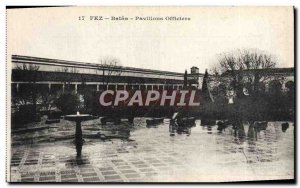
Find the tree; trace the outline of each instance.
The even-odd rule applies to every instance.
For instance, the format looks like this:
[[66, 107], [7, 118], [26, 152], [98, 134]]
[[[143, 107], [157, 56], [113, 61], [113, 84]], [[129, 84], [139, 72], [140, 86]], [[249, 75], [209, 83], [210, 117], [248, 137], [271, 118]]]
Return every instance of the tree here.
[[55, 106], [60, 109], [64, 115], [71, 114], [73, 114], [77, 112], [80, 106], [80, 101], [78, 95], [73, 92], [67, 92], [63, 93], [59, 93], [61, 94], [56, 99], [54, 102]]
[[187, 70], [185, 70], [184, 77], [184, 88], [188, 87], [187, 86]]
[[120, 62], [118, 59], [114, 58], [107, 57], [107, 58], [100, 59], [99, 62], [98, 70], [102, 71], [102, 77], [103, 85], [108, 86], [108, 82], [109, 84], [112, 80], [112, 76], [120, 76], [122, 72], [123, 69], [121, 65], [120, 66]]
[[58, 71], [61, 72], [65, 73], [63, 79], [63, 83], [65, 87], [65, 91], [70, 91], [72, 90], [71, 86], [72, 78], [70, 74], [71, 73], [78, 73], [78, 70], [74, 67], [63, 67]]
[[275, 68], [277, 63], [277, 59], [273, 56], [257, 50], [239, 50], [234, 52], [221, 54], [217, 66], [212, 69], [218, 82], [223, 83], [228, 87], [234, 90], [238, 98], [244, 95], [243, 90], [246, 87], [250, 96], [256, 96], [258, 93], [259, 95], [260, 87], [265, 84], [263, 83], [270, 78], [270, 69]]
[[21, 105], [25, 105], [29, 103], [32, 103], [34, 107], [35, 111], [36, 109], [36, 107], [38, 96], [37, 84], [36, 86], [38, 71], [40, 67], [36, 65], [30, 64], [26, 65], [28, 64], [23, 63], [22, 65], [17, 65], [15, 69], [17, 71], [18, 71], [22, 72], [28, 81], [29, 83], [21, 89], [19, 91], [14, 98], [15, 98], [15, 103]]
[[208, 73], [206, 69], [205, 72], [203, 79], [202, 86], [202, 91], [204, 100], [208, 102], [212, 102], [214, 101], [211, 95], [210, 91], [208, 87]]
[[276, 67], [277, 61], [275, 57], [258, 50], [239, 50], [228, 53], [220, 54], [217, 66], [213, 67], [214, 78], [217, 83], [216, 86], [221, 85], [226, 87], [226, 92], [228, 95], [230, 90], [233, 97], [234, 97], [233, 104], [227, 106], [229, 112], [226, 118], [228, 118], [236, 122], [240, 122], [244, 120], [252, 122], [260, 120], [264, 120], [272, 114], [268, 108], [270, 100], [276, 100], [273, 98], [271, 99], [268, 93], [263, 89], [266, 82], [273, 79], [272, 71]]
[[207, 84], [208, 80], [207, 81], [208, 77], [208, 73], [206, 69], [205, 72], [203, 79], [202, 86], [202, 92], [206, 94], [209, 92], [208, 83]]
[[43, 110], [47, 110], [47, 111], [51, 109], [53, 103], [57, 95], [55, 93], [51, 92], [48, 86], [49, 85], [41, 85], [38, 90], [38, 103], [42, 105], [41, 106], [45, 109]]
[[18, 108], [18, 110], [13, 114], [12, 119], [12, 123], [13, 127], [16, 125], [23, 125], [26, 123], [28, 123], [36, 121], [40, 121], [40, 117], [37, 113], [37, 102], [39, 93], [38, 92], [37, 83], [36, 85], [38, 74], [39, 66], [30, 64], [26, 64], [24, 63], [20, 65], [17, 65], [14, 71], [19, 73], [22, 77], [26, 79], [28, 83], [24, 84], [19, 84], [19, 88], [12, 93], [12, 101]]

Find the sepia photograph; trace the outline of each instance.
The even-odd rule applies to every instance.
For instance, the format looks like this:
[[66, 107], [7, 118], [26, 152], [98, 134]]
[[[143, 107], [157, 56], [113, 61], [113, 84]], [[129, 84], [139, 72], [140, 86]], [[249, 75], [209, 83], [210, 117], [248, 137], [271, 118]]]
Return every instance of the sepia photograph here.
[[295, 10], [293, 6], [209, 6], [126, 6], [21, 7], [6, 6], [6, 13], [6, 84], [7, 94], [6, 144], [6, 181], [12, 183], [98, 183], [102, 184], [119, 183], [229, 183], [274, 182], [295, 183], [295, 110], [295, 61], [294, 26]]

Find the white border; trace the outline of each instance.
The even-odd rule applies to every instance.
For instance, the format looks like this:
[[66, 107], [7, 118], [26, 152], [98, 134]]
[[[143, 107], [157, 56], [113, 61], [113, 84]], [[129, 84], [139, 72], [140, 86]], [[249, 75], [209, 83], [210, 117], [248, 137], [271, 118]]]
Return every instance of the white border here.
[[[8, 187], [9, 185], [5, 180], [5, 167], [6, 145], [6, 139], [5, 135], [6, 129], [6, 108], [5, 110], [6, 102], [6, 68], [5, 64], [6, 60], [5, 54], [6, 54], [5, 46], [6, 42], [5, 43], [6, 34], [5, 30], [6, 26], [5, 17], [5, 7], [6, 5], [23, 6], [21, 5], [31, 6], [62, 5], [66, 5], [81, 6], [79, 5], [91, 6], [95, 5], [100, 6], [130, 6], [134, 5], [139, 6], [145, 5], [146, 6], [162, 6], [173, 5], [186, 6], [190, 5], [197, 6], [245, 6], [249, 5], [254, 6], [283, 6], [294, 5], [298, 11], [297, 11], [299, 16], [300, 4], [300, 0], [274, 0], [270, 1], [266, 0], [239, 0], [241, 1], [228, 0], [224, 1], [220, 0], [205, 0], [199, 1], [187, 0], [183, 1], [177, 0], [153, 0], [149, 1], [143, 0], [126, 0], [128, 1], [116, 0], [105, 1], [103, 0], [99, 1], [93, 0], [81, 0], [77, 1], [71, 0], [46, 0], [42, 1], [38, 0], [5, 0], [0, 2], [0, 62], [0, 137], [0, 157], [1, 155], [0, 164], [0, 187]], [[48, 187], [52, 186], [56, 186], [60, 187], [64, 185], [50, 185], [52, 184], [44, 185], [40, 185], [40, 184], [36, 186]], [[297, 136], [299, 141], [299, 134], [298, 121], [296, 122], [297, 130]], [[297, 88], [299, 88], [299, 76], [297, 76]], [[299, 39], [299, 27], [296, 33]], [[299, 25], [299, 19], [296, 19], [296, 24]], [[296, 52], [299, 55], [299, 45]], [[299, 149], [299, 143], [297, 143], [297, 152]], [[299, 155], [297, 155], [297, 161], [299, 164]], [[297, 110], [297, 117], [299, 117], [299, 110]], [[297, 178], [299, 182], [299, 173], [297, 173]], [[299, 106], [299, 99], [297, 102], [297, 106]], [[83, 187], [87, 185], [81, 185], [78, 187]], [[110, 187], [116, 187], [111, 185], [110, 185]], [[126, 187], [132, 185], [125, 185]], [[105, 186], [104, 184], [99, 186]], [[296, 42], [298, 44], [298, 39]], [[297, 70], [299, 66], [298, 64]], [[206, 187], [207, 185], [203, 185]]]

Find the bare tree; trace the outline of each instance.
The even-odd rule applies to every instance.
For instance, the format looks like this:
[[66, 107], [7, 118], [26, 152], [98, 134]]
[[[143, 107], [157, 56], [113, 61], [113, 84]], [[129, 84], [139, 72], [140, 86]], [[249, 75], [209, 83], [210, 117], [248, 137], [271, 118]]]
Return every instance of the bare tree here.
[[38, 71], [40, 67], [37, 65], [30, 64], [22, 63], [22, 65], [18, 65], [16, 66], [16, 70], [31, 71]]
[[[23, 63], [22, 65], [18, 65], [15, 67], [15, 71], [19, 72], [23, 77], [25, 77], [28, 83], [21, 88], [19, 88], [19, 92], [13, 93], [14, 96], [12, 98], [14, 103], [19, 107], [23, 105], [25, 106], [26, 104], [26, 112], [29, 112], [28, 116], [25, 118], [37, 120], [37, 103], [39, 95], [38, 88], [36, 83], [38, 78], [38, 72], [40, 67], [38, 65], [28, 64]], [[32, 105], [31, 107], [27, 106], [28, 104]]]
[[102, 77], [103, 85], [105, 85], [107, 86], [109, 82], [111, 82], [113, 76], [119, 76], [122, 74], [123, 68], [120, 64], [120, 62], [118, 59], [114, 58], [107, 57], [107, 58], [100, 59], [99, 62], [100, 63], [99, 66], [98, 70], [102, 71]]
[[23, 63], [22, 65], [17, 65], [15, 69], [16, 70], [24, 73], [29, 82], [27, 86], [24, 89], [24, 91], [21, 91], [17, 94], [15, 102], [20, 105], [23, 105], [29, 103], [27, 102], [32, 102], [32, 103], [36, 108], [37, 98], [37, 89], [36, 85], [37, 77], [37, 73], [40, 67], [38, 65], [28, 64]]
[[[67, 74], [66, 73], [63, 77], [63, 81], [65, 86], [65, 90], [69, 91], [70, 90], [70, 86], [72, 81], [72, 79], [71, 75]], [[77, 71], [75, 67], [62, 67], [59, 71], [59, 72], [68, 73], [78, 73], [78, 69]]]
[[41, 104], [44, 109], [48, 111], [49, 110], [50, 110], [57, 96], [57, 93], [53, 93], [49, 91], [49, 88], [40, 88], [39, 94], [40, 94], [38, 98], [39, 103]]
[[258, 93], [260, 87], [266, 80], [270, 78], [269, 70], [276, 67], [277, 61], [275, 57], [257, 50], [239, 50], [234, 52], [221, 54], [217, 66], [212, 68], [215, 76], [216, 81], [220, 83], [225, 83], [226, 86], [234, 90], [238, 96], [242, 95], [243, 89], [245, 86], [249, 91], [249, 93], [254, 95]]
[[62, 67], [60, 72], [69, 73], [78, 73], [78, 69], [77, 71], [75, 67]]

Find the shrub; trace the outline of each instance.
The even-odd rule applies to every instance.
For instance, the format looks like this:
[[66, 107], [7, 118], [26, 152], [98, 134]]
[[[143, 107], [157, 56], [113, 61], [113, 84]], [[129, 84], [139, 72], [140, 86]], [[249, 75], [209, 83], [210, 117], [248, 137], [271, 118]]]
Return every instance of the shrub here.
[[61, 93], [57, 99], [56, 99], [54, 103], [58, 109], [59, 108], [62, 112], [62, 114], [66, 115], [67, 114], [72, 114], [76, 113], [79, 107], [80, 103], [79, 96], [72, 92], [67, 92], [69, 93]]
[[62, 112], [60, 111], [50, 111], [48, 114], [48, 119], [60, 119], [60, 118], [62, 114]]
[[19, 128], [24, 127], [24, 124], [35, 122], [37, 122], [41, 121], [41, 118], [39, 114], [37, 112], [36, 114], [35, 106], [30, 104], [31, 105], [24, 105], [20, 106], [17, 112], [13, 113], [11, 118], [12, 122], [12, 128]]

